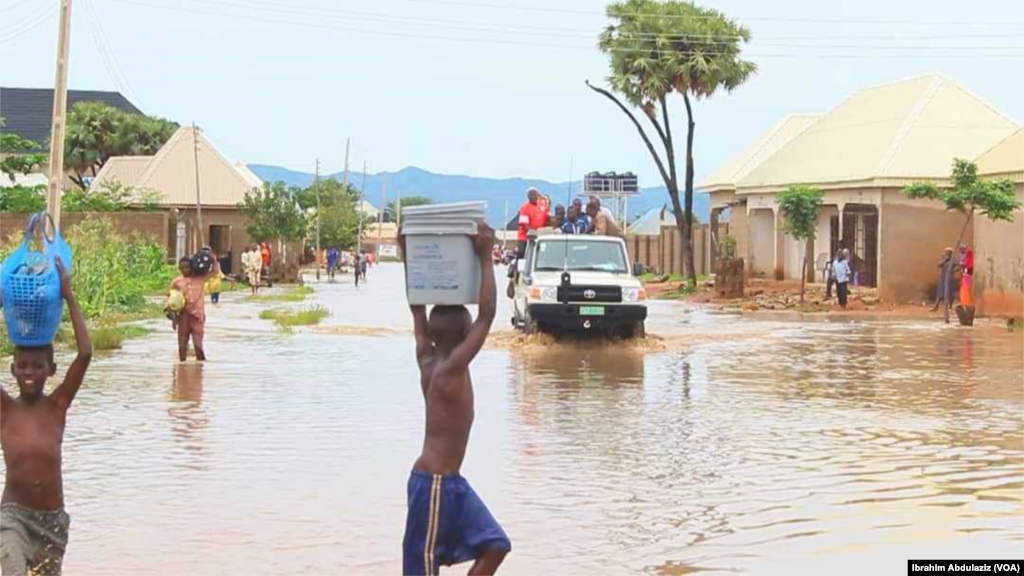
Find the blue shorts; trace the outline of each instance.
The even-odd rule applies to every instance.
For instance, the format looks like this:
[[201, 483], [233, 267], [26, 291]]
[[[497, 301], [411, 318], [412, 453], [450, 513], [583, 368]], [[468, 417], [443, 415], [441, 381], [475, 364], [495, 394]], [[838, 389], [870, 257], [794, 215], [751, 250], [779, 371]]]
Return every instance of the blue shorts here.
[[510, 540], [467, 481], [461, 476], [442, 476], [413, 470], [408, 481], [408, 514], [403, 546], [403, 573], [407, 575], [437, 575], [440, 565], [446, 566], [476, 559], [489, 549], [511, 550]]

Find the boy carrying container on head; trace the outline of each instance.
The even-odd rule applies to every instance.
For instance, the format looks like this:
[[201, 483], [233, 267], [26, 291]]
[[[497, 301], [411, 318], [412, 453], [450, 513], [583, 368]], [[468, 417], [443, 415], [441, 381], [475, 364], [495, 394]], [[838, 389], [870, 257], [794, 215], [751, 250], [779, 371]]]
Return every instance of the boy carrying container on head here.
[[183, 362], [187, 359], [188, 345], [190, 337], [195, 348], [196, 360], [205, 361], [206, 357], [203, 345], [203, 340], [206, 317], [204, 292], [206, 281], [212, 276], [220, 273], [219, 263], [214, 260], [212, 267], [206, 274], [193, 273], [193, 262], [191, 258], [184, 257], [179, 260], [179, 268], [181, 275], [171, 282], [169, 291], [178, 290], [184, 295], [185, 303], [178, 317], [177, 324], [179, 359]]
[[[491, 249], [494, 243], [494, 231], [482, 222], [474, 242], [481, 269], [481, 283], [478, 318], [474, 321], [465, 306], [434, 306], [428, 318], [425, 306], [411, 304], [416, 344], [416, 355], [421, 375], [420, 385], [425, 401], [425, 434], [422, 453], [415, 463], [407, 485], [408, 511], [403, 547], [403, 572], [407, 575], [437, 575], [440, 566], [473, 561], [469, 574], [493, 574], [511, 549], [510, 540], [479, 497], [460, 473], [474, 416], [473, 386], [468, 366], [484, 345], [496, 312], [496, 292]], [[402, 251], [405, 258], [405, 237], [400, 235]]]
[[57, 265], [61, 279], [61, 293], [68, 306], [75, 336], [78, 354], [70, 366], [63, 382], [48, 397], [44, 392], [46, 381], [56, 373], [52, 344], [40, 347], [15, 347], [11, 370], [19, 389], [19, 398], [14, 398], [0, 389], [0, 435], [6, 468], [5, 482], [0, 509], [0, 560], [3, 575], [60, 574], [68, 538], [70, 519], [64, 508], [61, 462], [61, 450], [67, 412], [82, 382], [92, 356], [91, 342], [82, 312], [72, 291], [70, 278], [59, 259]]

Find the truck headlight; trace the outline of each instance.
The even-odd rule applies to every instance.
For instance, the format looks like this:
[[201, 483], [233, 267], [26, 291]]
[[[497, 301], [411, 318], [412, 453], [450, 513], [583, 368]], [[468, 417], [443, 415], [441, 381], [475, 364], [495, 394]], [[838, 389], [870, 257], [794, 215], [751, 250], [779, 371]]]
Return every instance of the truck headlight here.
[[531, 290], [531, 298], [543, 302], [557, 302], [558, 296], [558, 291], [557, 287], [533, 287]]
[[633, 303], [645, 300], [646, 296], [645, 290], [642, 288], [624, 288], [622, 292], [623, 301]]

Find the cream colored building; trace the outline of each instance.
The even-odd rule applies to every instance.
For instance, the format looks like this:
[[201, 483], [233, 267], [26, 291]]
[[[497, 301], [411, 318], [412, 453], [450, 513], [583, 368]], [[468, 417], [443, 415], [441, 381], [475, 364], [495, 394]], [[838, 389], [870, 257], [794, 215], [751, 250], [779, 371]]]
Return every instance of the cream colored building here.
[[[240, 272], [240, 256], [246, 245], [252, 241], [245, 230], [246, 218], [237, 207], [249, 191], [262, 186], [262, 181], [244, 165], [230, 163], [200, 131], [195, 132], [191, 126], [182, 126], [154, 156], [130, 156], [112, 157], [104, 165], [91, 184], [93, 188], [115, 181], [142, 191], [151, 190], [157, 192], [157, 203], [171, 214], [167, 253], [174, 258], [194, 254], [205, 241], [222, 260], [231, 263], [225, 267], [228, 272]], [[293, 243], [287, 246], [278, 246], [275, 256], [276, 261], [297, 267], [302, 244]], [[203, 230], [198, 229], [197, 201], [202, 210]], [[197, 171], [201, 195], [197, 196]]]
[[[1019, 317], [1024, 317], [1024, 213], [1018, 209], [1012, 222], [994, 222], [982, 216], [978, 216], [974, 224], [975, 270], [973, 286], [976, 305], [979, 314]], [[981, 176], [987, 179], [1007, 179], [1014, 183], [1018, 202], [1024, 203], [1024, 129], [1020, 129], [977, 158], [976, 162]]]
[[[747, 163], [754, 166], [736, 179], [733, 205], [745, 212], [751, 271], [781, 278], [799, 278], [805, 246], [783, 233], [783, 220], [775, 200], [778, 192], [795, 183], [818, 187], [826, 194], [817, 236], [810, 249], [815, 261], [822, 262], [842, 246], [851, 249], [856, 280], [863, 285], [878, 287], [880, 296], [887, 301], [918, 301], [931, 296], [938, 278], [936, 264], [943, 248], [956, 240], [964, 220], [961, 214], [947, 211], [937, 202], [909, 199], [901, 192], [906, 184], [926, 180], [945, 184], [954, 158], [975, 159], [1020, 128], [1015, 121], [944, 75], [928, 75], [864, 89], [800, 130], [796, 125], [788, 131], [797, 133], [759, 162], [750, 154]], [[712, 208], [722, 204], [713, 200]]]

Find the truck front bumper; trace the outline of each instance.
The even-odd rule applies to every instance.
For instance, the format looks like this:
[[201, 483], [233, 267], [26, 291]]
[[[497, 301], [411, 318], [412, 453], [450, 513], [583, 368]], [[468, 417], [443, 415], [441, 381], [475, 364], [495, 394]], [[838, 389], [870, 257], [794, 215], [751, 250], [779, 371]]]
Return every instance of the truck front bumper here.
[[[647, 316], [646, 306], [640, 305], [608, 304], [586, 304], [536, 303], [529, 305], [530, 314], [534, 322], [545, 328], [563, 331], [580, 331], [612, 329], [644, 321]], [[581, 306], [593, 307], [598, 305], [604, 309], [604, 315], [581, 315], [580, 310]]]

